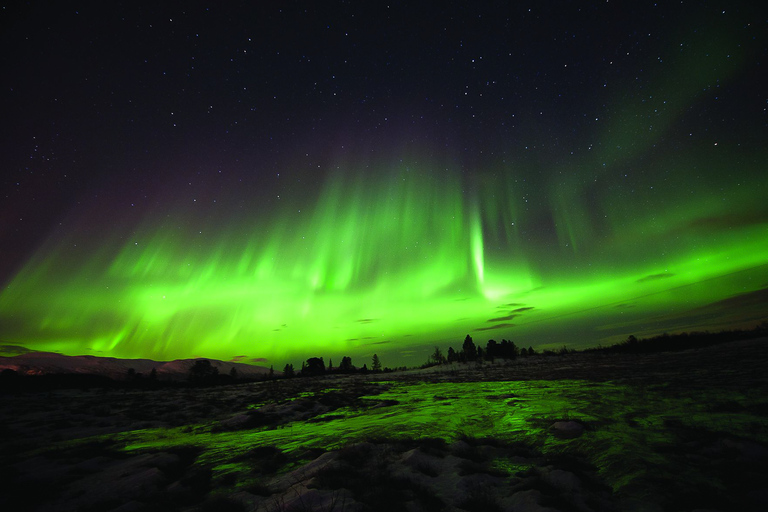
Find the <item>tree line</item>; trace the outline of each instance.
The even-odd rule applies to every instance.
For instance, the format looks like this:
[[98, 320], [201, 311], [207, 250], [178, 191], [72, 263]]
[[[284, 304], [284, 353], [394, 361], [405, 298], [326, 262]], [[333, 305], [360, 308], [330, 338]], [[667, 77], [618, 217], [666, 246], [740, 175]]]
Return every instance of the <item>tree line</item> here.
[[387, 367], [383, 367], [378, 355], [373, 353], [370, 369], [366, 363], [360, 368], [353, 365], [351, 357], [347, 356], [342, 357], [340, 364], [334, 368], [332, 359], [329, 359], [328, 365], [326, 365], [323, 357], [312, 357], [303, 362], [301, 368], [297, 370], [292, 364], [286, 364], [283, 369], [283, 378], [289, 378], [307, 376], [315, 376], [329, 374], [381, 373], [386, 373], [395, 371]]
[[635, 353], [648, 353], [678, 351], [705, 347], [742, 340], [751, 339], [768, 335], [768, 321], [763, 321], [752, 329], [747, 330], [739, 329], [722, 330], [717, 332], [701, 331], [685, 332], [673, 334], [666, 333], [648, 338], [638, 338], [632, 334], [623, 341], [606, 347], [601, 346], [585, 349], [584, 352]]
[[[151, 389], [181, 386], [184, 382], [159, 380], [154, 368], [147, 376], [129, 368], [124, 379], [99, 375], [79, 374], [56, 374], [33, 376], [26, 376], [12, 369], [5, 369], [0, 372], [0, 390], [27, 389], [52, 389], [106, 387], [136, 388]], [[768, 322], [764, 321], [752, 329], [737, 329], [714, 332], [685, 332], [678, 334], [664, 334], [648, 338], [639, 338], [631, 335], [623, 341], [607, 347], [594, 347], [581, 350], [586, 353], [597, 352], [638, 353], [661, 352], [691, 349], [742, 340], [768, 336]], [[557, 351], [545, 350], [539, 353], [532, 348], [519, 348], [513, 341], [502, 339], [500, 343], [492, 339], [483, 347], [476, 344], [468, 334], [458, 351], [449, 346], [446, 354], [437, 346], [421, 368], [449, 363], [491, 362], [497, 359], [508, 360], [522, 357], [560, 355], [578, 351], [564, 346]], [[409, 369], [405, 367], [391, 369], [383, 366], [377, 354], [373, 354], [370, 366], [356, 367], [349, 356], [343, 357], [339, 366], [334, 366], [332, 360], [326, 365], [322, 357], [308, 358], [298, 370], [291, 363], [284, 366], [282, 377], [287, 378], [331, 374], [384, 373]], [[273, 368], [263, 377], [242, 378], [233, 367], [228, 374], [222, 374], [208, 360], [200, 359], [190, 368], [186, 383], [193, 386], [210, 386], [278, 378]]]
[[[657, 352], [693, 348], [768, 335], [768, 322], [764, 322], [751, 330], [726, 330], [715, 333], [705, 332], [695, 332], [670, 335], [666, 334], [645, 339], [637, 339], [633, 334], [625, 340], [609, 347], [594, 347], [581, 350], [583, 352], [621, 352], [630, 353]], [[488, 340], [484, 347], [476, 343], [468, 333], [458, 351], [450, 345], [445, 353], [437, 345], [421, 368], [451, 363], [492, 362], [496, 360], [513, 360], [526, 357], [563, 355], [580, 351], [564, 346], [557, 350], [546, 349], [538, 353], [532, 346], [519, 348], [514, 341], [503, 339], [498, 342], [493, 339]], [[324, 357], [311, 357], [302, 363], [300, 369], [289, 363], [284, 366], [281, 377], [286, 378], [316, 376], [332, 374], [353, 374], [386, 373], [409, 369], [405, 367], [389, 368], [383, 366], [378, 355], [373, 353], [370, 366], [363, 364], [360, 368], [354, 365], [350, 356], [344, 356], [336, 367], [331, 358], [326, 365]], [[216, 376], [208, 361], [198, 363], [192, 370], [191, 381], [231, 380], [237, 380], [237, 375]], [[271, 366], [266, 378], [271, 380], [277, 378], [274, 370]]]
[[484, 348], [476, 344], [469, 334], [465, 338], [460, 350], [456, 350], [451, 346], [449, 346], [446, 354], [437, 346], [423, 367], [445, 364], [484, 361], [492, 362], [497, 359], [512, 360], [518, 357], [523, 357], [532, 356], [537, 354], [533, 347], [525, 348], [519, 348], [513, 341], [504, 339], [499, 342], [493, 339], [489, 340]]

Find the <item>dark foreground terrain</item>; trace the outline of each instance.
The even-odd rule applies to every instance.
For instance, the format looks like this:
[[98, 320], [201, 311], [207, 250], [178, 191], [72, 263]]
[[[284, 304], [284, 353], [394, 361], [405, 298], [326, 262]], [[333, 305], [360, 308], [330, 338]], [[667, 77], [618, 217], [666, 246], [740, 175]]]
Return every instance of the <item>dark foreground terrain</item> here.
[[0, 392], [0, 507], [4, 510], [162, 511], [169, 510], [327, 511], [405, 510], [418, 511], [615, 511], [768, 510], [768, 340], [757, 339], [680, 352], [636, 355], [598, 353], [526, 358], [500, 364], [442, 366], [402, 373], [294, 379], [207, 388], [111, 389]]

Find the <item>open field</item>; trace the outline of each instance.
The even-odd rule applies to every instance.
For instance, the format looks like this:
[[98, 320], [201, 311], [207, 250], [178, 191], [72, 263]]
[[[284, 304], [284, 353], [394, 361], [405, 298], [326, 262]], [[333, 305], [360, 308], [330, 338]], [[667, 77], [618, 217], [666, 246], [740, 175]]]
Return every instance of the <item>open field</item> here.
[[675, 353], [633, 355], [584, 353], [522, 359], [500, 364], [444, 366], [402, 373], [294, 379], [208, 388], [180, 388], [149, 391], [104, 389], [0, 393], [0, 457], [3, 487], [0, 505], [7, 511], [11, 503], [25, 503], [23, 510], [253, 510], [264, 511], [447, 510], [487, 511], [768, 510], [768, 373], [768, 341], [758, 339]]

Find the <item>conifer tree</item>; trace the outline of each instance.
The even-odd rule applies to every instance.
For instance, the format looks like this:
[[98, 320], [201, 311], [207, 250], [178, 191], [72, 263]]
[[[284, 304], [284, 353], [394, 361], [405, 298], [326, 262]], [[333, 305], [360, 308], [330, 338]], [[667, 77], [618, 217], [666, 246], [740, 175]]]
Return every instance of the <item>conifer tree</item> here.
[[354, 371], [354, 366], [353, 368], [351, 357], [347, 356], [343, 356], [339, 367], [339, 371], [343, 373], [349, 373], [353, 371]]
[[477, 359], [477, 350], [475, 345], [470, 335], [468, 334], [465, 339], [462, 348], [462, 352], [466, 361], [473, 361]]
[[441, 349], [437, 346], [435, 346], [435, 350], [434, 351], [430, 357], [431, 361], [439, 365], [444, 363], [446, 358], [443, 355]]

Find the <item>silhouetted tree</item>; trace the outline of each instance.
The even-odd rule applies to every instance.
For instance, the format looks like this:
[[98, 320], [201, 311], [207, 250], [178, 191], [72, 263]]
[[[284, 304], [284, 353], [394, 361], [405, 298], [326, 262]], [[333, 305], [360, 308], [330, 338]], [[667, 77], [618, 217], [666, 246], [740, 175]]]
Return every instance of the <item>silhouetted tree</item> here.
[[153, 381], [156, 381], [157, 379], [157, 372], [156, 368], [153, 367], [149, 375], [149, 379]]
[[536, 353], [532, 346], [529, 346], [528, 351], [528, 355], [531, 356], [535, 355]]
[[506, 359], [515, 359], [519, 353], [518, 347], [516, 346], [514, 342], [508, 340], [502, 339], [502, 340], [498, 347], [498, 357]]
[[295, 376], [295, 373], [294, 368], [292, 364], [286, 364], [283, 370], [283, 376], [287, 378], [291, 378]]
[[458, 355], [454, 349], [453, 350], [453, 346], [448, 348], [447, 357], [447, 362], [450, 363], [457, 362], [459, 359]]
[[495, 340], [491, 339], [487, 343], [485, 351], [485, 356], [487, 360], [493, 361], [498, 355], [498, 345]]
[[381, 370], [381, 363], [377, 354], [374, 354], [372, 358], [372, 363], [371, 370], [374, 372], [380, 372]]
[[[274, 370], [273, 365], [270, 365], [269, 373], [268, 375], [270, 380], [274, 379]], [[234, 367], [233, 368], [234, 370]]]
[[333, 370], [332, 357], [329, 361], [328, 368], [327, 367], [328, 372], [331, 372]]
[[238, 378], [238, 374], [237, 369], [233, 366], [230, 371], [229, 374], [232, 379], [235, 380]]
[[463, 359], [467, 361], [473, 361], [477, 359], [477, 350], [475, 345], [470, 335], [468, 334], [465, 339], [463, 343], [462, 348]]
[[214, 383], [218, 374], [218, 368], [214, 367], [209, 360], [203, 359], [197, 359], [190, 370], [189, 379], [191, 383], [198, 384], [209, 384]]
[[430, 359], [434, 364], [438, 364], [439, 365], [443, 364], [446, 360], [445, 356], [443, 356], [441, 349], [437, 346], [435, 346], [435, 351], [431, 354]]
[[353, 368], [351, 357], [347, 356], [343, 356], [341, 362], [339, 366], [339, 371], [343, 373], [350, 373], [354, 371], [354, 366]]
[[322, 357], [318, 358], [314, 357], [306, 360], [306, 366], [302, 369], [302, 374], [311, 375], [321, 375], [325, 373], [325, 365]]

